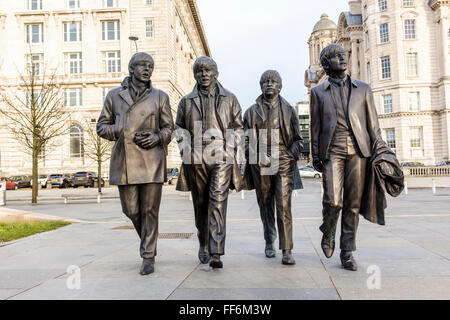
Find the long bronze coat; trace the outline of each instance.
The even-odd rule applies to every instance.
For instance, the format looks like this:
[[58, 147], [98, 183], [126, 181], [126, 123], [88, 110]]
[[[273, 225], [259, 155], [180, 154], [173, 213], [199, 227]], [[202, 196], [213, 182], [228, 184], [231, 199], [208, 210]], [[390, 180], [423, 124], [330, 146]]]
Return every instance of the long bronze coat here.
[[[97, 123], [97, 132], [100, 137], [116, 142], [112, 150], [110, 165], [110, 184], [115, 185], [143, 184], [148, 183], [163, 183], [167, 181], [166, 156], [167, 146], [170, 142], [174, 126], [168, 95], [160, 90], [150, 87], [150, 92], [133, 103], [128, 87], [129, 78], [126, 78], [120, 87], [113, 89], [107, 94], [102, 111]], [[142, 149], [133, 142], [135, 133], [144, 130], [152, 130], [160, 136], [161, 143], [155, 147], [149, 150]]]
[[[350, 128], [356, 139], [357, 145], [363, 157], [367, 158], [371, 156], [372, 144], [379, 139], [381, 139], [381, 133], [371, 87], [366, 83], [349, 77], [351, 84], [351, 88], [348, 109], [348, 117]], [[330, 143], [333, 137], [337, 122], [337, 109], [331, 90], [329, 81], [327, 80], [312, 88], [310, 100], [311, 126], [311, 137], [312, 155], [323, 161], [328, 159]]]
[[[239, 103], [235, 95], [227, 90], [218, 82], [219, 93], [219, 97], [216, 109], [216, 114], [224, 137], [226, 137], [226, 130], [231, 129], [236, 130], [243, 129], [242, 116], [242, 111]], [[197, 121], [202, 121], [200, 98], [198, 93], [197, 85], [192, 92], [184, 97], [180, 102], [178, 107], [176, 123], [176, 127], [188, 130], [191, 136], [194, 137], [194, 123]], [[230, 188], [239, 191], [243, 189], [243, 181], [240, 169], [235, 157], [233, 167]], [[183, 164], [180, 170], [179, 178], [177, 183], [176, 190], [181, 191], [191, 191], [191, 188], [188, 176], [185, 172]]]
[[[281, 138], [285, 143], [289, 153], [296, 162], [299, 158], [303, 146], [303, 139], [300, 132], [298, 117], [294, 109], [284, 98], [280, 96], [280, 105], [281, 111], [280, 126]], [[247, 110], [244, 115], [244, 130], [252, 130], [254, 138], [259, 138], [259, 130], [265, 128], [267, 117], [262, 106], [263, 105], [262, 96], [257, 98], [256, 103]], [[250, 166], [246, 165], [244, 176], [246, 190], [250, 190], [255, 189]], [[294, 186], [292, 190], [303, 189], [303, 186], [300, 175], [297, 168], [294, 172]], [[247, 146], [245, 151], [248, 165], [249, 159], [249, 152], [259, 152], [259, 140], [256, 146]]]

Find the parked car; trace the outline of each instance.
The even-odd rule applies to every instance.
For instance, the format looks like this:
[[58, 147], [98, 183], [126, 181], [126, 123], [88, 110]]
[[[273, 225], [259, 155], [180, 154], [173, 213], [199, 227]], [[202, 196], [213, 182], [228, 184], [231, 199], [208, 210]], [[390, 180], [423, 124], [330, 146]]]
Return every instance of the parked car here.
[[72, 178], [71, 174], [51, 174], [48, 178], [48, 180], [51, 184], [52, 187], [66, 188], [72, 186]]
[[444, 160], [446, 161], [441, 161], [436, 164], [436, 166], [450, 166], [450, 160]]
[[319, 172], [314, 169], [314, 168], [306, 166], [307, 167], [299, 167], [298, 169], [301, 177], [307, 177], [320, 178], [322, 177], [322, 173]]
[[[40, 184], [42, 188], [46, 188], [47, 187], [47, 183], [48, 179], [47, 175], [39, 175], [38, 177], [38, 181]], [[33, 181], [31, 179], [31, 187]]]
[[0, 181], [6, 181], [6, 189], [9, 190], [17, 190], [19, 188], [17, 183], [9, 180], [9, 178], [4, 177], [0, 177]]
[[423, 164], [419, 162], [401, 162], [401, 167], [424, 167], [424, 164]]
[[168, 184], [174, 184], [178, 178], [179, 173], [177, 168], [171, 168], [167, 169], [167, 174]]
[[27, 176], [13, 176], [9, 178], [9, 181], [14, 182], [16, 183], [18, 188], [24, 188], [31, 187], [31, 177]]
[[[80, 186], [89, 187], [93, 187], [95, 186], [95, 182], [99, 180], [98, 179], [97, 175], [93, 172], [88, 172], [84, 171], [82, 172], [78, 172], [74, 174], [73, 179], [73, 187], [76, 188]], [[104, 181], [102, 178], [100, 179], [102, 187], [104, 186]]]

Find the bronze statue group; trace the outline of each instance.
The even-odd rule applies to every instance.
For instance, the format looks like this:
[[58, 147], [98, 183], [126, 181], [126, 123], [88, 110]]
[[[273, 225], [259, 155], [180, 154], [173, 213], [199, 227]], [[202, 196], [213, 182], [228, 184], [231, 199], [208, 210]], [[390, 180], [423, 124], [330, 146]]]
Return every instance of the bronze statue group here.
[[[193, 67], [196, 84], [194, 90], [180, 100], [174, 125], [168, 95], [152, 86], [151, 77], [154, 67], [153, 57], [143, 52], [134, 54], [129, 63], [129, 73], [120, 86], [107, 94], [97, 125], [98, 136], [116, 142], [112, 150], [110, 169], [110, 184], [118, 185], [123, 212], [132, 222], [141, 240], [140, 253], [143, 260], [140, 274], [145, 275], [154, 272], [155, 257], [157, 253], [158, 219], [163, 183], [167, 180], [166, 171], [167, 146], [174, 137], [178, 141], [183, 161], [177, 185], [177, 191], [191, 191], [199, 245], [198, 255], [200, 262], [214, 268], [223, 268], [221, 257], [225, 252], [227, 202], [229, 190], [255, 190], [264, 232], [265, 256], [270, 259], [276, 256], [274, 243], [278, 235], [283, 265], [294, 265], [291, 202], [293, 190], [303, 188], [297, 166], [303, 144], [296, 111], [281, 95], [282, 79], [277, 71], [269, 70], [263, 73], [260, 80], [261, 94], [243, 116], [237, 97], [219, 83], [217, 64], [210, 57], [199, 57]], [[403, 189], [403, 175], [395, 155], [382, 140], [372, 92], [368, 84], [347, 76], [347, 57], [343, 48], [333, 43], [321, 51], [321, 63], [329, 78], [311, 90], [310, 112], [311, 118], [311, 149], [314, 168], [323, 173], [323, 222], [320, 228], [323, 234], [321, 246], [326, 257], [330, 259], [335, 248], [335, 234], [339, 213], [342, 209], [340, 247], [340, 260], [346, 270], [358, 270], [352, 253], [356, 248], [356, 233], [360, 214], [374, 223], [384, 224], [385, 192], [397, 197]], [[243, 162], [246, 166], [243, 175], [240, 166]]]

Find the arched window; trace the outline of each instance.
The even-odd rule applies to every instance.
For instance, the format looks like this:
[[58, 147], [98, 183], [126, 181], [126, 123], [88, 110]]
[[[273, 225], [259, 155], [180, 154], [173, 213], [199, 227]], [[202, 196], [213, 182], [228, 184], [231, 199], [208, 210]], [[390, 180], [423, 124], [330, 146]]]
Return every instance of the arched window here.
[[70, 127], [69, 132], [69, 156], [72, 158], [82, 158], [84, 155], [83, 136], [83, 132], [82, 128], [78, 125], [73, 123]]

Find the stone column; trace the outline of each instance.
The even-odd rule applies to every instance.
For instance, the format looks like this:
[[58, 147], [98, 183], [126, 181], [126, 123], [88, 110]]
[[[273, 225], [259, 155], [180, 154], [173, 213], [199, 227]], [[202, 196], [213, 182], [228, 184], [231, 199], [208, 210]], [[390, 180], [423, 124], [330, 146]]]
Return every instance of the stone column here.
[[352, 53], [351, 58], [351, 75], [353, 78], [360, 79], [360, 77], [358, 67], [358, 49], [357, 41], [356, 39], [352, 39], [351, 42], [351, 49]]
[[442, 78], [444, 78], [448, 76], [450, 76], [449, 59], [448, 40], [448, 23], [447, 19], [448, 15], [448, 7], [444, 6], [446, 7], [440, 7], [440, 19], [442, 51], [443, 62], [442, 67]]

